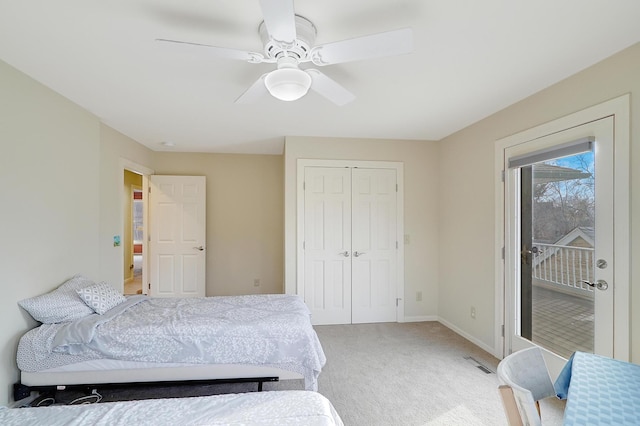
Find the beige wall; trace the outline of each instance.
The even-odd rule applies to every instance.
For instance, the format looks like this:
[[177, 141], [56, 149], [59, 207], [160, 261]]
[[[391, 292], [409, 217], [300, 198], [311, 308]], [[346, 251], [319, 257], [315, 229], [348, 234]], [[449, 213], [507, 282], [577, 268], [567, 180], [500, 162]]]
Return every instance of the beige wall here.
[[[0, 245], [0, 270], [3, 276], [0, 309], [2, 352], [0, 356], [0, 406], [11, 401], [11, 385], [20, 379], [15, 360], [18, 338], [37, 323], [16, 304], [20, 300], [50, 291], [78, 272], [96, 280], [103, 280], [123, 290], [124, 246], [113, 247], [113, 236], [124, 234], [124, 169], [132, 167], [140, 171], [153, 171], [152, 151], [102, 123], [93, 115], [0, 61], [0, 179], [3, 183], [0, 194], [5, 202], [0, 210], [0, 223], [4, 244]], [[199, 160], [191, 163], [193, 157], [177, 154], [159, 155], [157, 164], [167, 172], [180, 173], [183, 165], [186, 174], [203, 174], [208, 176], [209, 192], [209, 240], [213, 245], [208, 266], [211, 294], [234, 294], [282, 291], [283, 214], [282, 209], [282, 156], [196, 156]], [[253, 287], [253, 278], [261, 278], [261, 288]]]
[[98, 168], [100, 125], [96, 117], [0, 61], [0, 190], [0, 197], [3, 201], [0, 211], [0, 263], [2, 295], [0, 299], [0, 340], [2, 347], [0, 358], [0, 405], [5, 405], [9, 399], [11, 386], [19, 378], [16, 363], [16, 350], [19, 337], [36, 324], [27, 313], [17, 306], [17, 301], [51, 290], [78, 272], [95, 277], [99, 271], [98, 243], [99, 235], [99, 172]]
[[[206, 176], [207, 194], [207, 261], [206, 265], [207, 283], [206, 294], [210, 296], [261, 293], [283, 293], [283, 165], [282, 156], [264, 155], [202, 154], [154, 153], [154, 167], [157, 174], [172, 175], [197, 175]], [[254, 279], [260, 279], [260, 287], [254, 287]]]
[[[405, 245], [405, 317], [412, 319], [436, 318], [438, 312], [438, 218], [437, 199], [439, 183], [438, 178], [438, 146], [436, 142], [420, 141], [349, 139], [341, 138], [286, 137], [285, 146], [285, 219], [286, 271], [287, 293], [295, 290], [296, 274], [296, 172], [298, 159], [369, 160], [378, 161], [394, 161], [404, 163], [404, 233], [410, 235], [410, 244]], [[423, 298], [421, 302], [416, 301], [416, 294], [419, 290], [423, 293]]]
[[[495, 307], [494, 244], [494, 144], [496, 140], [631, 92], [631, 257], [631, 351], [632, 361], [640, 362], [640, 207], [640, 146], [639, 130], [640, 122], [640, 43], [535, 95], [446, 138], [439, 143], [440, 175], [440, 273], [439, 312], [441, 318], [488, 346], [494, 348], [494, 311]], [[471, 319], [469, 313], [471, 304], [477, 307], [476, 320]], [[466, 254], [462, 266], [460, 254], [462, 248]]]
[[18, 339], [26, 331], [36, 325], [32, 318], [16, 304], [20, 300], [50, 291], [75, 274], [81, 273], [95, 280], [105, 280], [117, 288], [122, 286], [123, 247], [113, 247], [113, 236], [122, 234], [123, 158], [148, 166], [151, 151], [101, 123], [95, 116], [4, 63], [0, 62], [0, 180], [3, 184], [0, 193], [4, 201], [0, 214], [2, 240], [9, 243], [0, 245], [0, 270], [3, 276], [0, 309], [2, 351], [0, 355], [0, 405], [5, 405], [11, 398], [11, 386], [19, 377], [15, 359]]

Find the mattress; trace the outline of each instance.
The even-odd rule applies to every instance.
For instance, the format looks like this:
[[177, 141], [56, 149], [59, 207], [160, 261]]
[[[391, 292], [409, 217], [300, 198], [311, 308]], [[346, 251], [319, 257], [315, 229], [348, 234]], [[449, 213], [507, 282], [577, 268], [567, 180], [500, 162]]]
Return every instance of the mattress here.
[[114, 402], [83, 405], [18, 408], [0, 408], [0, 424], [5, 426], [35, 424], [59, 425], [227, 425], [288, 425], [339, 426], [344, 424], [332, 405], [326, 398], [316, 392], [302, 391], [279, 391], [238, 394], [232, 394], [200, 397]]
[[298, 296], [282, 295], [251, 295], [179, 299], [167, 299], [140, 297], [132, 298], [102, 315], [93, 314], [69, 323], [44, 324], [26, 333], [20, 340], [17, 356], [18, 366], [26, 377], [37, 377], [39, 372], [51, 372], [68, 365], [77, 365], [101, 359], [145, 363], [159, 368], [180, 364], [186, 369], [194, 365], [249, 365], [270, 367], [299, 374], [305, 379], [305, 390], [316, 390], [318, 376], [326, 360], [317, 336], [311, 325], [308, 308]]

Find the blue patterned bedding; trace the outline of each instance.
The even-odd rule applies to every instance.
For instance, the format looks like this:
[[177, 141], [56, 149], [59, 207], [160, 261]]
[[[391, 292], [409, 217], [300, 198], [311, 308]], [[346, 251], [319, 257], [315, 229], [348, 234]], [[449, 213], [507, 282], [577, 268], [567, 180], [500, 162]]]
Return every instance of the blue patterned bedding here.
[[145, 296], [135, 296], [102, 315], [92, 314], [70, 323], [44, 324], [26, 333], [20, 340], [17, 359], [21, 371], [37, 371], [92, 359], [111, 359], [160, 363], [223, 364], [248, 364], [273, 366], [302, 374], [305, 379], [305, 389], [317, 390], [317, 379], [326, 359], [317, 336], [310, 323], [309, 311], [300, 297], [289, 295], [250, 295], [242, 296], [193, 298], [149, 298]]

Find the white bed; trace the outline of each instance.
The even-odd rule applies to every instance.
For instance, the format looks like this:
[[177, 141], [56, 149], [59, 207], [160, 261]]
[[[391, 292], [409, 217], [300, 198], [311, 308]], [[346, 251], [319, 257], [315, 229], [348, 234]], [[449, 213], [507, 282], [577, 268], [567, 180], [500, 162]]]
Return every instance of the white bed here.
[[51, 425], [217, 425], [254, 425], [339, 426], [344, 424], [332, 405], [326, 398], [316, 392], [304, 391], [279, 391], [221, 395], [200, 397], [113, 402], [82, 405], [17, 408], [0, 408], [0, 424], [5, 426], [46, 424]]
[[28, 332], [21, 338], [18, 348], [17, 361], [21, 374], [21, 385], [33, 388], [51, 386], [61, 389], [73, 385], [91, 385], [125, 383], [203, 381], [240, 378], [297, 379], [304, 379], [306, 390], [317, 390], [317, 378], [326, 360], [319, 341], [311, 325], [308, 308], [298, 296], [282, 295], [252, 295], [185, 299], [157, 299], [144, 296], [133, 296], [100, 313], [78, 315], [72, 321], [48, 322]]

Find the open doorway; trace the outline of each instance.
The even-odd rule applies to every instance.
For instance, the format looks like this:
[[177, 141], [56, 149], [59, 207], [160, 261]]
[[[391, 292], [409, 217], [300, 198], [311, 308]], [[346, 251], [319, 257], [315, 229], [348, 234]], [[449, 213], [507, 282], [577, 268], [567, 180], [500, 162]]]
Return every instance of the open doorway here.
[[124, 274], [124, 294], [128, 295], [139, 294], [143, 294], [143, 276], [144, 252], [144, 236], [145, 222], [143, 192], [143, 176], [137, 173], [124, 169], [124, 185], [123, 192], [125, 200], [124, 205], [124, 230], [123, 234]]

